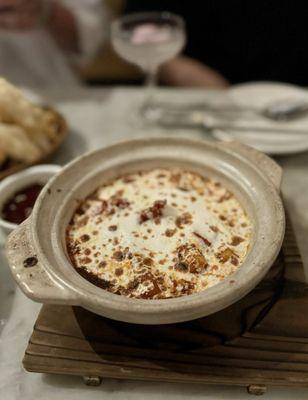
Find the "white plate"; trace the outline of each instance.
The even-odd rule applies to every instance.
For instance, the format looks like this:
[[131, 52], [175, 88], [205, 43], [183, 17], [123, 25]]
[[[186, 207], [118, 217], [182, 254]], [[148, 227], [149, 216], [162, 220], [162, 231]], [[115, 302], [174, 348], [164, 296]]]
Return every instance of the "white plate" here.
[[[233, 119], [232, 124], [240, 127], [247, 126], [252, 127], [251, 131], [237, 131], [235, 127], [229, 130], [218, 130], [213, 132], [213, 136], [218, 139], [227, 141], [236, 140], [256, 148], [266, 153], [273, 154], [287, 154], [296, 153], [308, 150], [308, 115], [289, 122], [277, 122], [271, 121], [261, 116], [246, 115], [242, 114], [240, 118]], [[292, 100], [297, 101], [302, 99], [308, 102], [308, 91], [299, 87], [287, 84], [271, 82], [254, 82], [252, 83], [242, 84], [233, 86], [228, 92], [228, 97], [232, 103], [241, 107], [250, 107], [263, 109], [267, 105], [277, 101]], [[278, 128], [302, 131], [304, 133], [287, 133], [283, 132], [279, 133], [254, 131], [253, 127], [260, 128], [269, 127], [277, 129]]]

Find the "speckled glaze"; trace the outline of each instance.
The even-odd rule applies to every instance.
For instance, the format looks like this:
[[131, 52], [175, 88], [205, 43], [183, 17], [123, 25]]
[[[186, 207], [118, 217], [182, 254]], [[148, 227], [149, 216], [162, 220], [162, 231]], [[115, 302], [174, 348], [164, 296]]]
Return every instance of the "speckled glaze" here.
[[[248, 293], [264, 276], [274, 261], [280, 249], [284, 235], [285, 221], [283, 205], [279, 193], [282, 171], [276, 163], [262, 153], [234, 142], [226, 143], [217, 143], [178, 138], [161, 137], [126, 141], [83, 155], [69, 164], [45, 186], [38, 199], [31, 216], [10, 235], [7, 244], [7, 255], [14, 278], [27, 296], [38, 302], [78, 305], [109, 318], [128, 322], [146, 324], [164, 324], [189, 320], [208, 315], [230, 305]], [[218, 284], [200, 293], [171, 299], [157, 300], [134, 299], [112, 294], [93, 285], [79, 275], [70, 264], [66, 251], [65, 238], [65, 229], [79, 201], [101, 184], [120, 175], [144, 169], [174, 166], [187, 168], [203, 175], [213, 177], [219, 180], [236, 195], [246, 210], [254, 225], [254, 231], [248, 255], [239, 270]]]

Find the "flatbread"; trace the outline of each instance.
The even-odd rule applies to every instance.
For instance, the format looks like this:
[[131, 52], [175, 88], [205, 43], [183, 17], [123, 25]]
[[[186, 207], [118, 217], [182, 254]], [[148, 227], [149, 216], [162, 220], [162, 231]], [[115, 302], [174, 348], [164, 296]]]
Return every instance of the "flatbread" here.
[[30, 140], [23, 128], [16, 125], [0, 123], [0, 163], [1, 161], [1, 153], [13, 159], [27, 163], [31, 163], [36, 161], [40, 157], [42, 152], [37, 145]]
[[61, 128], [62, 118], [56, 113], [50, 110], [39, 107], [24, 97], [23, 93], [4, 79], [0, 77], [0, 120], [7, 123], [18, 125], [22, 127], [31, 140], [37, 144], [44, 152], [48, 152], [53, 145], [58, 139], [59, 132]]

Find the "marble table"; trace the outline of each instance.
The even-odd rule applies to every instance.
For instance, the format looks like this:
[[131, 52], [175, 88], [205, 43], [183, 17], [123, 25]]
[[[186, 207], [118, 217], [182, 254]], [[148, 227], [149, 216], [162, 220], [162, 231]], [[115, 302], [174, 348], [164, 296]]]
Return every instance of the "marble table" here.
[[[0, 400], [28, 400], [32, 399], [65, 400], [84, 398], [91, 400], [107, 398], [111, 400], [120, 399], [201, 399], [246, 399], [251, 398], [243, 388], [237, 387], [206, 385], [162, 384], [148, 382], [107, 380], [99, 387], [88, 387], [84, 385], [81, 378], [75, 377], [26, 373], [21, 366], [22, 357], [40, 306], [26, 298], [16, 286], [12, 279], [3, 254], [3, 246], [4, 238], [1, 238], [0, 293]], [[80, 88], [64, 91], [59, 88], [41, 93], [47, 102], [54, 104], [66, 117], [70, 128], [70, 134], [62, 148], [52, 160], [56, 163], [63, 164], [81, 153], [128, 138], [167, 134], [161, 128], [145, 128], [137, 124], [133, 117], [136, 109], [142, 100], [143, 93], [140, 89], [117, 87], [115, 88]], [[284, 167], [283, 194], [294, 226], [307, 273], [308, 269], [308, 174], [308, 152], [297, 155], [279, 157], [278, 162]], [[204, 99], [219, 103], [225, 96], [224, 91], [209, 91], [160, 89], [159, 96], [172, 101], [196, 101]], [[308, 398], [308, 388], [270, 388], [263, 399], [290, 399], [303, 400]], [[203, 131], [183, 130], [167, 130], [168, 134], [194, 137], [209, 138]]]

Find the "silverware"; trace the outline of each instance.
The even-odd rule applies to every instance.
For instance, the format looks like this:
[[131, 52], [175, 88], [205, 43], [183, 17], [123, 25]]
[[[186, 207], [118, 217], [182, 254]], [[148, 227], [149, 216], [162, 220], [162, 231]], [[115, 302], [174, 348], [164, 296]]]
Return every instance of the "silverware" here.
[[240, 126], [233, 123], [221, 122], [210, 122], [206, 120], [205, 112], [199, 112], [193, 111], [191, 112], [179, 112], [175, 113], [163, 112], [157, 120], [151, 122], [167, 128], [195, 128], [203, 129], [209, 132], [216, 130], [230, 130], [246, 132], [275, 133], [288, 134], [292, 133], [297, 134], [307, 134], [308, 131], [303, 129], [287, 129], [279, 127], [267, 126], [269, 127], [264, 126], [260, 127], [256, 126]]
[[161, 114], [168, 113], [172, 114], [174, 113], [197, 112], [222, 113], [228, 113], [232, 115], [238, 114], [247, 113], [263, 117], [273, 121], [290, 121], [302, 117], [308, 113], [308, 101], [286, 99], [271, 103], [263, 108], [259, 108], [246, 106], [238, 106], [234, 104], [219, 106], [214, 106], [208, 103], [198, 103], [180, 106], [160, 105]]

